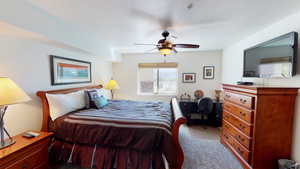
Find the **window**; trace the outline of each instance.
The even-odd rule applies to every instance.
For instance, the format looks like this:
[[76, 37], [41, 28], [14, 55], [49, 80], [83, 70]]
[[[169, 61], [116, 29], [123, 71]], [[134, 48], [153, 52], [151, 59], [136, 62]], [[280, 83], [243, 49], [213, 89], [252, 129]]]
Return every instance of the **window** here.
[[141, 68], [140, 66], [138, 76], [138, 93], [141, 94], [148, 94], [169, 95], [176, 95], [177, 93], [177, 80], [178, 76], [177, 72], [177, 68]]

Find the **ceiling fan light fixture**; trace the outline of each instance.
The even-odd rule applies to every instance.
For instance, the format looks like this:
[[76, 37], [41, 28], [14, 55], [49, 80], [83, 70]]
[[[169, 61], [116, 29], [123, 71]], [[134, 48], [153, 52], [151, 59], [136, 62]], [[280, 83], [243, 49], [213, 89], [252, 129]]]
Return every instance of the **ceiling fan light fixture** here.
[[163, 55], [170, 55], [172, 52], [172, 50], [168, 48], [163, 48], [159, 49], [160, 54]]
[[[165, 56], [174, 53], [178, 53], [177, 48], [199, 48], [200, 46], [201, 45], [193, 44], [174, 44], [172, 41], [168, 40], [168, 36], [171, 34], [167, 31], [164, 31], [162, 34], [162, 35], [164, 38], [159, 40], [157, 43], [158, 44], [151, 44], [150, 45], [154, 45], [159, 50], [160, 54]], [[149, 45], [149, 44], [136, 44], [139, 45]]]

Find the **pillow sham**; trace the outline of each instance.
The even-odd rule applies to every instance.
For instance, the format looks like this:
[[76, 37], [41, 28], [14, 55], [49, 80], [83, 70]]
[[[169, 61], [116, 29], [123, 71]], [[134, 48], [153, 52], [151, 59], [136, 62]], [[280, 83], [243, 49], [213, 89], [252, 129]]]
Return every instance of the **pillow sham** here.
[[92, 108], [97, 108], [95, 104], [92, 100], [91, 98], [96, 96], [93, 96], [97, 94], [97, 91], [95, 90], [86, 90], [85, 92], [86, 104], [86, 108], [89, 108], [87, 109]]
[[106, 98], [102, 95], [100, 94], [98, 90], [90, 90], [86, 91], [86, 98], [89, 99], [85, 102], [89, 103], [85, 106], [88, 108], [94, 108], [99, 109], [104, 107], [104, 106], [108, 104], [108, 102]]
[[94, 102], [96, 106], [98, 109], [102, 108], [108, 104], [108, 102], [106, 98], [102, 95], [100, 96], [98, 96], [94, 98]]
[[50, 114], [51, 119], [54, 120], [72, 111], [73, 111], [84, 108], [86, 105], [85, 100], [84, 91], [79, 91], [75, 92], [66, 94], [46, 94], [49, 106]]
[[105, 90], [101, 88], [102, 89], [95, 89], [98, 93], [100, 96], [104, 96], [105, 98], [106, 94], [106, 91]]

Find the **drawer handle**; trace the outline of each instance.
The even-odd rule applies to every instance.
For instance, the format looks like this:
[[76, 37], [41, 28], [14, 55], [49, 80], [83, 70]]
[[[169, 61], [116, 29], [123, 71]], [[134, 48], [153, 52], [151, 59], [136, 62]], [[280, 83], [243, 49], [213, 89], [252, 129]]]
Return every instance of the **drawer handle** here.
[[243, 142], [245, 141], [244, 137], [243, 139], [240, 135], [238, 135], [238, 139]]
[[22, 164], [22, 169], [27, 169], [28, 167], [29, 166], [25, 163]]
[[243, 126], [245, 125], [239, 124], [239, 126], [241, 129], [245, 129], [247, 127]]
[[243, 152], [238, 146], [237, 148], [238, 152], [243, 155], [244, 154], [244, 150]]
[[239, 112], [240, 114], [241, 115], [245, 117], [246, 115], [247, 114], [243, 112]]
[[226, 94], [225, 97], [229, 98], [232, 97], [228, 94]]
[[248, 101], [246, 100], [241, 98], [240, 101], [240, 102], [244, 104]]

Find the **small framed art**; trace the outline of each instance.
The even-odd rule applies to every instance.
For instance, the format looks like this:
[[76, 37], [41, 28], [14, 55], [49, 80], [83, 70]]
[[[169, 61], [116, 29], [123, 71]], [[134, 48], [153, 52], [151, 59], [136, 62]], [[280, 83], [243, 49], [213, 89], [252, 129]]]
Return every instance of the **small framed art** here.
[[183, 77], [182, 82], [185, 83], [196, 83], [196, 73], [183, 73], [182, 76], [183, 74], [182, 79]]
[[203, 79], [214, 79], [214, 66], [204, 66], [203, 69]]
[[51, 79], [51, 84], [54, 85], [74, 84], [79, 83], [88, 83], [92, 81], [91, 78], [91, 62], [67, 58], [51, 55], [50, 54], [50, 59]]

